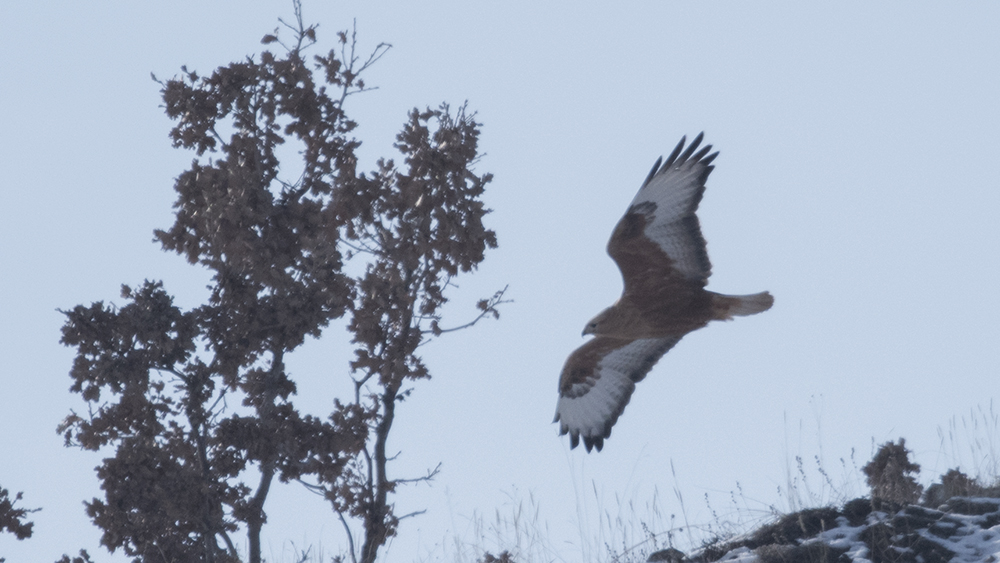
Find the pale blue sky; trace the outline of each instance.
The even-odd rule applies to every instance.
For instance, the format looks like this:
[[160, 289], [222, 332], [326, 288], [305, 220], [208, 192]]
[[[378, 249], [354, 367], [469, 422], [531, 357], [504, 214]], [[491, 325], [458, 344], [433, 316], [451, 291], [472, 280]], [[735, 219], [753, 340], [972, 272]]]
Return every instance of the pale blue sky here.
[[[839, 487], [841, 456], [865, 463], [875, 443], [904, 436], [929, 478], [962, 461], [970, 471], [979, 461], [943, 450], [938, 430], [995, 399], [1000, 365], [1000, 169], [1000, 5], [990, 2], [689, 3], [389, 2], [305, 2], [305, 16], [320, 24], [317, 50], [334, 46], [334, 32], [356, 21], [362, 46], [395, 45], [367, 77], [379, 90], [350, 99], [368, 167], [387, 154], [409, 107], [468, 102], [483, 124], [481, 170], [496, 174], [485, 196], [500, 245], [453, 296], [453, 325], [472, 315], [475, 300], [510, 284], [503, 320], [451, 335], [426, 350], [434, 380], [420, 383], [401, 411], [390, 448], [402, 451], [395, 476], [414, 476], [442, 461], [442, 472], [433, 485], [402, 490], [396, 501], [401, 513], [427, 508], [427, 514], [404, 523], [386, 561], [453, 560], [441, 542], [478, 541], [470, 521], [534, 497], [555, 555], [574, 562], [601, 554], [598, 514], [618, 515], [615, 498], [644, 505], [658, 489], [661, 513], [682, 515], [673, 489], [681, 490], [691, 523], [712, 522], [704, 497], [723, 515], [738, 482], [750, 508], [783, 507], [787, 459], [819, 455]], [[202, 73], [262, 49], [258, 39], [291, 14], [290, 1], [246, 2], [6, 2], [0, 8], [7, 53], [0, 63], [0, 187], [6, 215], [0, 226], [0, 378], [0, 486], [25, 493], [24, 506], [38, 506], [36, 537], [23, 543], [0, 535], [0, 554], [11, 562], [50, 561], [85, 546], [99, 561], [122, 561], [103, 552], [80, 502], [100, 493], [92, 469], [101, 457], [63, 448], [54, 426], [81, 401], [67, 392], [72, 351], [59, 345], [60, 308], [118, 298], [119, 284], [160, 278], [186, 308], [200, 303], [208, 275], [152, 244], [152, 230], [171, 224], [172, 180], [193, 156], [170, 148], [158, 90], [148, 73], [169, 78], [184, 64]], [[587, 320], [618, 297], [621, 277], [603, 250], [608, 236], [655, 159], [700, 130], [720, 152], [699, 213], [715, 271], [708, 288], [731, 294], [771, 290], [777, 304], [766, 314], [708, 327], [685, 338], [643, 381], [600, 455], [571, 451], [552, 423], [558, 373]], [[345, 542], [339, 526], [320, 500], [289, 486], [270, 499], [267, 547], [279, 561], [290, 545], [321, 544], [330, 556]], [[337, 327], [289, 362], [301, 383], [300, 405], [321, 412], [346, 385], [347, 340]]]

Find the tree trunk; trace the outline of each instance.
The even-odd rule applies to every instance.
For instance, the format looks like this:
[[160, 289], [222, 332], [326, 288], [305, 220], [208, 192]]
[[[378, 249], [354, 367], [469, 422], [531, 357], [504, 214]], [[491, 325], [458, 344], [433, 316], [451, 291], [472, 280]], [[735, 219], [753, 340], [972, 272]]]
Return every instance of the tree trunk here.
[[389, 482], [386, 476], [386, 466], [387, 462], [386, 449], [387, 438], [393, 422], [395, 405], [399, 384], [394, 382], [386, 388], [382, 396], [383, 416], [376, 429], [376, 438], [374, 449], [375, 479], [372, 503], [367, 512], [365, 523], [365, 539], [361, 554], [361, 563], [374, 563], [379, 549], [385, 542], [388, 530], [386, 525], [387, 509], [387, 498]]
[[[262, 528], [266, 518], [263, 508], [271, 483], [276, 472], [275, 463], [276, 453], [272, 451], [266, 455], [267, 459], [261, 463], [261, 478], [256, 492], [250, 504], [251, 512], [247, 518], [249, 550], [248, 557], [250, 563], [262, 563], [260, 539]], [[277, 397], [276, 382], [283, 371], [283, 360], [284, 350], [277, 346], [272, 349], [272, 364], [268, 376], [268, 387], [265, 393], [265, 399], [257, 412], [264, 430], [276, 430], [274, 416], [274, 403]]]
[[252, 515], [247, 518], [249, 550], [248, 557], [249, 563], [262, 563], [261, 548], [260, 537], [265, 518], [264, 517], [263, 505], [267, 495], [275, 473], [273, 462], [261, 468], [261, 479], [256, 493], [251, 504], [253, 511]]

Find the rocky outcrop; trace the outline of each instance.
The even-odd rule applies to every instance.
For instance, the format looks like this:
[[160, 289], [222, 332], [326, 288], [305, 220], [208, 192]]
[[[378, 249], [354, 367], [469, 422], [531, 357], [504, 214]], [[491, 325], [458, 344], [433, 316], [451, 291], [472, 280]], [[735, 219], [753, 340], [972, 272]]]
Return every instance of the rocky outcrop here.
[[787, 515], [775, 522], [739, 538], [707, 545], [697, 551], [687, 555], [673, 549], [656, 552], [647, 561], [668, 561], [675, 563], [842, 563], [855, 562], [892, 563], [999, 562], [1000, 558], [1000, 498], [968, 497], [951, 497], [934, 508], [918, 504], [902, 505], [865, 498], [852, 500], [840, 508], [810, 509]]

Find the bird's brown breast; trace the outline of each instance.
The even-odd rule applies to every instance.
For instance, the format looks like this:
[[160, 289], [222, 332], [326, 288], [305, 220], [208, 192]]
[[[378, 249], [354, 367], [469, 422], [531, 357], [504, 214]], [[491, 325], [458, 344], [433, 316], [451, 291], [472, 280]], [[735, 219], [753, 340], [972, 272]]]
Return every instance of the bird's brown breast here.
[[689, 291], [661, 294], [652, 299], [648, 294], [637, 300], [626, 293], [612, 308], [608, 318], [602, 324], [597, 334], [611, 337], [631, 339], [681, 336], [705, 326], [713, 317], [710, 293], [698, 287], [692, 287]]

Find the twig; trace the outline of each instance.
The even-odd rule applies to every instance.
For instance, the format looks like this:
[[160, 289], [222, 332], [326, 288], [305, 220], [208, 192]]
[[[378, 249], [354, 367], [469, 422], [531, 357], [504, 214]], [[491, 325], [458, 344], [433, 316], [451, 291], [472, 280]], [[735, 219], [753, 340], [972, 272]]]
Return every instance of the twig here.
[[395, 479], [393, 483], [416, 483], [430, 481], [437, 476], [440, 471], [441, 465], [440, 461], [437, 466], [432, 470], [428, 471], [427, 475], [417, 478], [413, 478]]
[[441, 334], [465, 329], [473, 326], [488, 315], [492, 314], [497, 319], [500, 313], [495, 308], [500, 305], [513, 302], [513, 300], [503, 300], [502, 298], [509, 287], [509, 284], [502, 289], [498, 291], [488, 300], [480, 301], [481, 313], [473, 320], [465, 324], [455, 327], [444, 329], [438, 327], [429, 331], [423, 332], [432, 332], [436, 336]]
[[346, 520], [341, 511], [335, 509], [336, 514], [337, 512], [338, 517], [344, 528], [348, 538], [349, 545], [349, 549], [351, 557], [352, 563], [357, 563], [357, 560], [355, 552], [355, 546], [352, 533]]
[[409, 513], [405, 515], [403, 515], [397, 518], [398, 521], [401, 521], [407, 518], [416, 516], [421, 515], [426, 513], [426, 509], [422, 510], [421, 510]]

